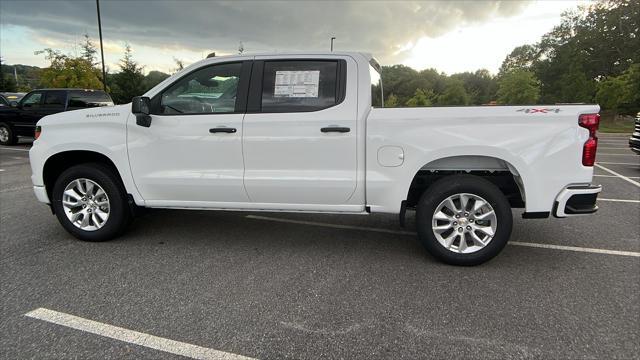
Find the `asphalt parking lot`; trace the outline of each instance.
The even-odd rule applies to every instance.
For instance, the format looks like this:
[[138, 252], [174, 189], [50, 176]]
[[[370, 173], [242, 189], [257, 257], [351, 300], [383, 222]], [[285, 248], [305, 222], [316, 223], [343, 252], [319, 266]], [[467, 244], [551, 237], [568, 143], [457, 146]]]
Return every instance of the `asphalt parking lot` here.
[[296, 359], [341, 358], [355, 359], [466, 358], [639, 358], [640, 348], [640, 157], [627, 150], [627, 135], [600, 135], [595, 182], [605, 186], [599, 201], [600, 212], [593, 216], [567, 219], [522, 220], [516, 210], [512, 242], [496, 259], [478, 267], [466, 268], [441, 265], [424, 252], [413, 235], [413, 219], [401, 230], [395, 216], [380, 215], [360, 216], [268, 214], [204, 211], [156, 211], [136, 220], [127, 235], [107, 243], [86, 243], [75, 240], [63, 230], [47, 207], [35, 201], [30, 182], [28, 142], [12, 148], [0, 147], [0, 357], [4, 359], [32, 358], [127, 359], [222, 358]]

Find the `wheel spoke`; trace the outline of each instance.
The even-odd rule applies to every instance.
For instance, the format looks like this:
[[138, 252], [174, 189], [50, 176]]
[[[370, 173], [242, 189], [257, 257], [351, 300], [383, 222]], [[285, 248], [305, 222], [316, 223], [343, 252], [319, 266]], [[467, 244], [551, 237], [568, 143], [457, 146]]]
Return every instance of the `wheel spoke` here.
[[475, 228], [480, 231], [492, 237], [494, 236], [494, 231], [491, 226], [476, 226]]
[[78, 201], [82, 198], [78, 194], [74, 189], [65, 190], [63, 194], [71, 198], [73, 200]]
[[85, 195], [86, 193], [86, 192], [83, 188], [82, 183], [80, 179], [79, 179], [77, 180], [76, 181], [76, 185], [75, 190], [81, 195]]
[[466, 238], [465, 234], [464, 232], [460, 234], [460, 241], [458, 247], [458, 252], [462, 253], [463, 252], [467, 249]]
[[98, 217], [96, 213], [92, 213], [91, 217], [93, 222], [95, 226], [99, 227], [102, 224], [103, 220], [102, 220]]
[[89, 221], [90, 217], [88, 213], [84, 213], [84, 215], [80, 225], [83, 227], [83, 228], [88, 226], [89, 225]]
[[468, 196], [464, 194], [460, 194], [459, 199], [460, 197], [460, 210], [462, 211], [466, 211], [469, 199], [469, 197]]
[[473, 213], [475, 213], [483, 207], [486, 203], [484, 200], [480, 199], [475, 199], [475, 201], [473, 209]]
[[85, 180], [85, 186], [86, 194], [89, 195], [93, 195], [94, 182], [93, 184], [93, 182], [89, 180]]
[[449, 197], [445, 202], [443, 205], [453, 212], [456, 213], [457, 213], [460, 211], [455, 205], [451, 197]]
[[79, 207], [80, 205], [81, 204], [77, 201], [74, 202], [66, 200], [63, 200], [62, 202], [64, 207], [65, 206], [71, 208]]
[[447, 225], [434, 226], [433, 229], [433, 230], [438, 232], [441, 233], [446, 231], [452, 228], [451, 227], [448, 223]]
[[75, 223], [78, 219], [80, 216], [84, 214], [84, 211], [80, 211], [76, 213], [73, 213], [70, 217], [71, 222]]
[[438, 211], [434, 216], [434, 217], [436, 220], [449, 221], [452, 219], [450, 216], [441, 211]]
[[446, 238], [444, 238], [444, 244], [445, 248], [450, 249], [455, 239], [457, 234], [454, 232], [453, 232]]
[[483, 247], [487, 244], [474, 232], [476, 231], [471, 231], [470, 233], [471, 237], [475, 244], [481, 247]]
[[103, 211], [98, 209], [99, 210], [96, 210], [94, 214], [95, 214], [101, 218], [102, 222], [106, 221], [108, 214], [107, 213]]
[[478, 220], [483, 220], [487, 219], [487, 218], [495, 215], [495, 212], [492, 210], [485, 213], [478, 215], [475, 216], [475, 219]]

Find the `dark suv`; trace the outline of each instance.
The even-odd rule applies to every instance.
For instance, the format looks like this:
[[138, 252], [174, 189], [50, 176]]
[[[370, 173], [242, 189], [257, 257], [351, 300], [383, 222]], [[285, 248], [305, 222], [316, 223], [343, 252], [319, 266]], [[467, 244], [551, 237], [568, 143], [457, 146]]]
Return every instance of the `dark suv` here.
[[632, 135], [629, 140], [629, 145], [631, 149], [631, 150], [640, 155], [640, 112], [636, 115], [634, 131]]
[[113, 101], [107, 93], [101, 90], [73, 89], [40, 89], [27, 93], [16, 106], [0, 108], [0, 145], [12, 145], [16, 143], [18, 136], [23, 136], [34, 137], [36, 123], [44, 116], [60, 112], [99, 106], [110, 106], [114, 105]]

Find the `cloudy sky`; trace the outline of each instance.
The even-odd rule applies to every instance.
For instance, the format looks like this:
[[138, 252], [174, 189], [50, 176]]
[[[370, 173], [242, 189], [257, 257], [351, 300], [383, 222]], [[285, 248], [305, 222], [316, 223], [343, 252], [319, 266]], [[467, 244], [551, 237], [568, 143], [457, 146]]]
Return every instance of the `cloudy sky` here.
[[[516, 46], [534, 42], [558, 23], [562, 12], [574, 8], [585, 0], [552, 1], [326, 1], [235, 1], [227, 2], [197, 1], [129, 1], [101, 0], [101, 7], [105, 53], [105, 63], [114, 72], [126, 41], [132, 45], [134, 58], [150, 70], [170, 71], [175, 68], [174, 57], [191, 64], [213, 51], [220, 55], [236, 53], [241, 41], [246, 53], [297, 50], [329, 50], [331, 36], [337, 37], [333, 47], [337, 50], [356, 50], [370, 52], [385, 65], [400, 63], [421, 69], [433, 67], [448, 74], [485, 68], [495, 73], [505, 56]], [[95, 0], [50, 1], [0, 0], [0, 54], [6, 63], [46, 66], [43, 55], [35, 56], [34, 51], [48, 47], [75, 54], [85, 32], [94, 39], [98, 39]]]

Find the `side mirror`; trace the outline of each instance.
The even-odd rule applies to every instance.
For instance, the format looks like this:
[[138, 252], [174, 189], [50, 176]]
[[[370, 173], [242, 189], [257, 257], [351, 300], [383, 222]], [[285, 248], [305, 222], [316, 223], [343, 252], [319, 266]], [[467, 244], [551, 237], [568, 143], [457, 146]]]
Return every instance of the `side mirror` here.
[[11, 101], [9, 105], [13, 108], [17, 108], [19, 104], [17, 101]]
[[146, 127], [150, 127], [152, 119], [150, 115], [150, 97], [134, 97], [132, 100], [132, 112], [136, 117], [136, 124], [140, 126]]

